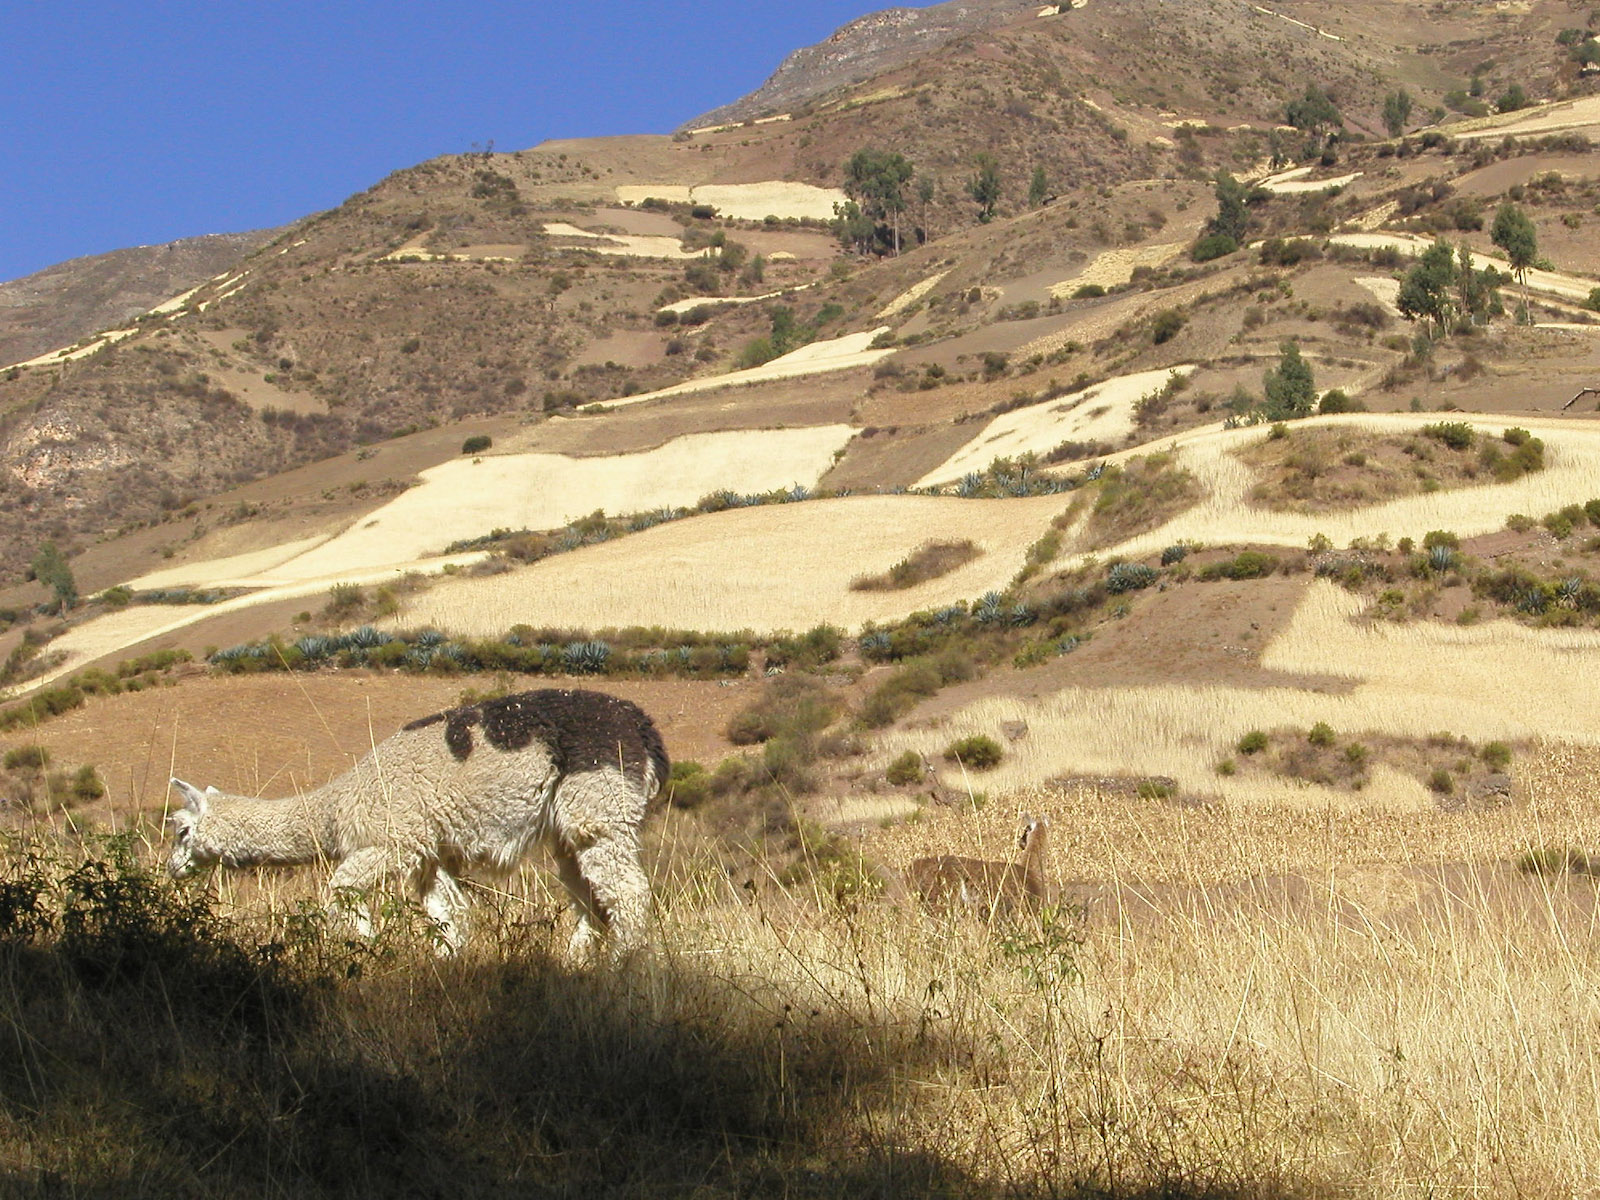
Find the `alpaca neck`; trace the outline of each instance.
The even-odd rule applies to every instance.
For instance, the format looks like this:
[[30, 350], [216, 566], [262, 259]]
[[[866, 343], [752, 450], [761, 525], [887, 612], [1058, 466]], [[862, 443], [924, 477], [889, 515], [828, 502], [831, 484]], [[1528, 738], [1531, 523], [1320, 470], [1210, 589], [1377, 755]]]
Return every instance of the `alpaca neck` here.
[[333, 854], [334, 842], [329, 815], [330, 786], [306, 794], [280, 799], [260, 799], [232, 796], [215, 799], [205, 816], [206, 839], [223, 850], [223, 860], [231, 865], [308, 863]]
[[1053, 890], [1046, 879], [1045, 862], [1049, 837], [1049, 826], [1041, 825], [1032, 831], [1019, 864], [1026, 889], [1032, 894], [1048, 901]]

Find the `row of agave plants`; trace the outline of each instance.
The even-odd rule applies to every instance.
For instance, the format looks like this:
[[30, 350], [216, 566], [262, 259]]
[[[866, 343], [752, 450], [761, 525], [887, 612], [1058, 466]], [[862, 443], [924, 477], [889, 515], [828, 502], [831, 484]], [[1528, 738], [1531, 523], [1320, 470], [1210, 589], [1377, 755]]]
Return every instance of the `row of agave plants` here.
[[[657, 630], [629, 630], [604, 636], [543, 634], [521, 625], [501, 639], [452, 639], [434, 629], [396, 633], [365, 625], [340, 634], [309, 634], [293, 641], [275, 636], [214, 651], [208, 657], [213, 667], [230, 673], [360, 667], [444, 673], [502, 671], [542, 675], [713, 677], [742, 674], [749, 669], [753, 651], [768, 651], [768, 661], [785, 662], [791, 635], [715, 634]], [[1111, 563], [1100, 578], [1077, 578], [1068, 586], [1028, 599], [992, 590], [970, 604], [965, 601], [912, 614], [900, 621], [864, 627], [855, 643], [867, 662], [890, 662], [936, 650], [946, 643], [974, 639], [1013, 642], [1020, 636], [1044, 636], [1056, 653], [1068, 653], [1080, 643], [1080, 621], [1109, 599], [1154, 585], [1163, 572], [1142, 563]], [[1165, 567], [1183, 558], [1182, 546], [1161, 556]], [[837, 656], [837, 647], [822, 660]]]
[[514, 632], [503, 639], [449, 639], [434, 629], [395, 634], [367, 625], [341, 634], [310, 634], [293, 641], [273, 637], [213, 651], [208, 662], [227, 673], [354, 667], [445, 673], [503, 671], [540, 675], [631, 675], [703, 677], [741, 674], [749, 668], [751, 645], [739, 639], [711, 640], [688, 634], [671, 644], [642, 647], [616, 645], [602, 638], [580, 638], [559, 642], [528, 640]]

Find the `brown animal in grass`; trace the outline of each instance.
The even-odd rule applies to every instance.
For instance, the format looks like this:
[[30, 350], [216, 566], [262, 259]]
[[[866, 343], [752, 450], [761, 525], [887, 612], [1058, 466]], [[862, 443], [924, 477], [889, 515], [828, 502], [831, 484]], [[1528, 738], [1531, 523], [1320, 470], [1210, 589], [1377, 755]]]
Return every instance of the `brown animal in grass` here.
[[1047, 879], [1043, 863], [1048, 849], [1050, 825], [1047, 817], [1028, 817], [1017, 842], [1021, 854], [1016, 862], [1000, 862], [948, 855], [919, 858], [907, 865], [906, 878], [912, 891], [931, 907], [970, 913], [987, 922], [1011, 920], [1056, 903], [1059, 889]]

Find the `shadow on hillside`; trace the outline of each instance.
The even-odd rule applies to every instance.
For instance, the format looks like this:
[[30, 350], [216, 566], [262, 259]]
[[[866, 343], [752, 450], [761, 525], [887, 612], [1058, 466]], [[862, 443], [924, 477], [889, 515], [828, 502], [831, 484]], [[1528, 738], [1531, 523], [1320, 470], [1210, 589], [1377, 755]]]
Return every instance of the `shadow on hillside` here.
[[[52, 1196], [434, 1196], [778, 1195], [800, 1197], [1064, 1195], [1193, 1199], [1285, 1194], [1281, 1186], [1237, 1191], [1170, 1187], [1128, 1194], [1007, 1177], [977, 1177], [954, 1156], [975, 1150], [960, 1117], [903, 1098], [970, 1050], [840, 1014], [797, 1013], [761, 981], [712, 978], [665, 957], [624, 972], [570, 973], [541, 952], [439, 965], [409, 948], [386, 957], [366, 949], [246, 944], [199, 899], [111, 867], [77, 873], [54, 897], [28, 876], [0, 878], [0, 1008], [9, 1036], [0, 1039], [0, 1194]], [[1059, 1166], [1051, 1173], [1072, 1181], [1094, 1171]]]

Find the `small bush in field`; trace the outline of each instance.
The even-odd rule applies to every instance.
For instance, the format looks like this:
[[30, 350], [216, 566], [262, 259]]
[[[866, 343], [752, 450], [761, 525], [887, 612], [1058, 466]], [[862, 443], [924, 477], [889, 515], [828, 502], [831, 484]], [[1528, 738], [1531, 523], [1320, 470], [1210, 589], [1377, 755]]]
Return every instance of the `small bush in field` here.
[[922, 779], [924, 772], [921, 757], [916, 752], [908, 750], [897, 757], [886, 770], [886, 778], [889, 783], [896, 786], [904, 786], [917, 783]]
[[1429, 788], [1440, 795], [1448, 795], [1454, 792], [1454, 780], [1449, 771], [1443, 767], [1438, 767], [1433, 770], [1429, 778]]
[[694, 808], [706, 800], [712, 793], [712, 776], [700, 763], [690, 760], [681, 760], [672, 763], [669, 776], [668, 793], [670, 803], [679, 808]]
[[1480, 751], [1480, 758], [1488, 765], [1498, 770], [1504, 769], [1510, 763], [1512, 756], [1512, 750], [1506, 742], [1496, 740], [1486, 743]]
[[1236, 747], [1239, 753], [1246, 755], [1252, 755], [1259, 752], [1267, 747], [1268, 741], [1266, 733], [1260, 730], [1253, 730], [1248, 732], [1241, 738]]
[[475, 435], [465, 439], [460, 450], [463, 455], [471, 455], [478, 454], [491, 448], [493, 439], [487, 435]]
[[4, 767], [8, 770], [42, 770], [50, 761], [49, 751], [41, 745], [24, 745], [6, 752], [3, 761]]
[[1424, 426], [1421, 431], [1424, 435], [1440, 442], [1451, 449], [1458, 450], [1470, 449], [1476, 438], [1475, 430], [1469, 423], [1459, 422], [1439, 422]]
[[1325, 722], [1317, 722], [1308, 731], [1307, 740], [1311, 745], [1319, 747], [1328, 747], [1333, 745], [1335, 741], [1335, 735], [1333, 729]]
[[996, 740], [986, 735], [973, 735], [953, 741], [944, 752], [944, 758], [949, 761], [956, 762], [969, 769], [984, 770], [997, 766], [1004, 756], [1003, 748]]

